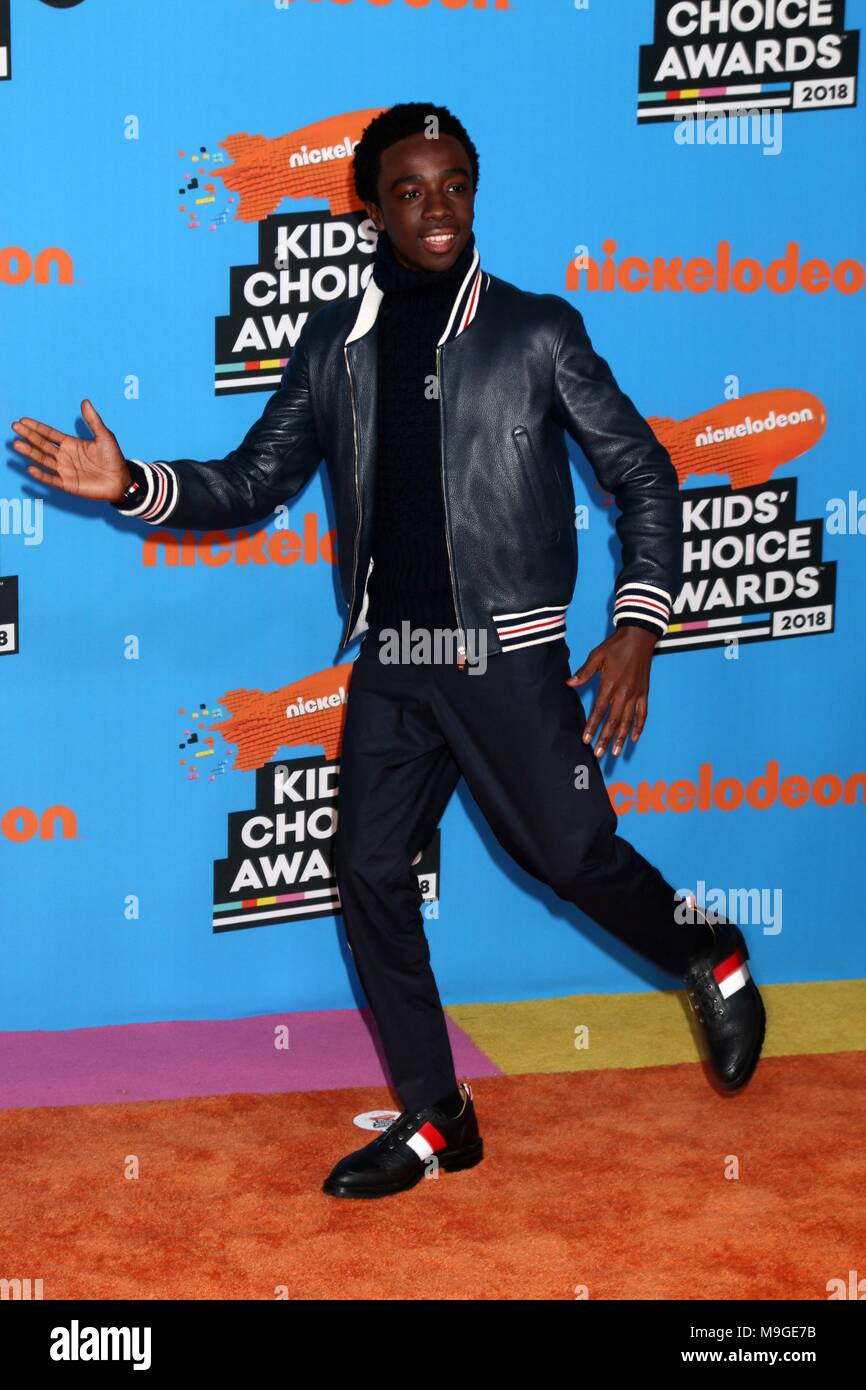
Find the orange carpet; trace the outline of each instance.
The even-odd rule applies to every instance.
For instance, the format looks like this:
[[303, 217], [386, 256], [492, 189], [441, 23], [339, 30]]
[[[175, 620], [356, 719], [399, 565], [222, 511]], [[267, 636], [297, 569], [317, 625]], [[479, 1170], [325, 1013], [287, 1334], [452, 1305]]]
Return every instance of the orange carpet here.
[[320, 1194], [320, 1181], [337, 1158], [375, 1137], [351, 1124], [358, 1110], [394, 1105], [386, 1088], [9, 1110], [0, 1114], [4, 1278], [43, 1279], [44, 1299], [202, 1299], [571, 1300], [585, 1292], [593, 1299], [827, 1299], [827, 1281], [866, 1271], [866, 1070], [862, 1051], [765, 1057], [745, 1092], [720, 1097], [701, 1063], [488, 1077], [473, 1084], [487, 1155], [476, 1169], [424, 1181], [410, 1192], [372, 1202], [339, 1201]]

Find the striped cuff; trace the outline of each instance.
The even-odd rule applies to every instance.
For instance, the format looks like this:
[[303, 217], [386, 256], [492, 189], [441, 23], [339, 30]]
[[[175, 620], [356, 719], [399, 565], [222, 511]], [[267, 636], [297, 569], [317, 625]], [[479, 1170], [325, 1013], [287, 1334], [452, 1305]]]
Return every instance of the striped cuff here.
[[629, 582], [621, 586], [617, 591], [613, 615], [613, 621], [615, 626], [628, 622], [633, 622], [647, 625], [662, 636], [666, 631], [670, 620], [673, 603], [672, 596], [660, 587], [645, 583]]
[[128, 463], [137, 467], [136, 477], [142, 482], [144, 490], [142, 498], [132, 507], [122, 507], [112, 503], [116, 510], [125, 516], [138, 518], [153, 525], [163, 524], [172, 512], [178, 500], [178, 484], [176, 474], [169, 464], [161, 463], [149, 464], [137, 459], [129, 459]]
[[565, 638], [567, 605], [549, 605], [533, 609], [492, 615], [493, 624], [502, 651], [506, 652], [533, 644]]

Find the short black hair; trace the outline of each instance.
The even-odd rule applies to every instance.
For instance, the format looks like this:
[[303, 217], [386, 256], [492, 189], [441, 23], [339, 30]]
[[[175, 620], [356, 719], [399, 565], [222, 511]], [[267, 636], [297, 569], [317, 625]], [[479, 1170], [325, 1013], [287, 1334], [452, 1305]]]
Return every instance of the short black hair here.
[[354, 152], [353, 171], [355, 190], [360, 201], [379, 204], [377, 188], [381, 152], [404, 137], [427, 132], [430, 116], [438, 118], [439, 135], [450, 135], [461, 143], [469, 156], [473, 190], [477, 190], [479, 178], [479, 157], [475, 146], [462, 123], [447, 107], [425, 102], [406, 102], [397, 104], [377, 115], [365, 128]]

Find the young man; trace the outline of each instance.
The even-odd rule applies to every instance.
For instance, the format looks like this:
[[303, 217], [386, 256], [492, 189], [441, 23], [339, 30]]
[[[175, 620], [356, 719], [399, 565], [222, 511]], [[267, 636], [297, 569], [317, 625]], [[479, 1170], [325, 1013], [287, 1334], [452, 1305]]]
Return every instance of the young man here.
[[[483, 269], [472, 229], [480, 160], [466, 129], [444, 106], [404, 102], [371, 121], [354, 153], [355, 187], [378, 232], [372, 276], [362, 294], [321, 308], [304, 326], [279, 386], [239, 447], [220, 460], [128, 461], [88, 400], [81, 407], [95, 439], [86, 442], [29, 419], [13, 422], [32, 476], [156, 525], [211, 531], [262, 520], [297, 493], [325, 457], [335, 503], [340, 574], [348, 611], [341, 647], [365, 634], [353, 671], [343, 736], [335, 867], [348, 940], [404, 1110], [380, 1137], [337, 1162], [322, 1189], [333, 1196], [380, 1197], [414, 1186], [433, 1156], [444, 1170], [473, 1166], [484, 1155], [471, 1090], [457, 1079], [420, 910], [422, 898], [413, 863], [431, 836], [462, 774], [500, 843], [527, 871], [687, 986], [719, 1082], [730, 1091], [745, 1086], [760, 1058], [766, 1020], [740, 929], [681, 901], [659, 872], [620, 836], [597, 759], [612, 741], [614, 756], [645, 727], [651, 658], [681, 582], [682, 542], [678, 483], [669, 456], [590, 343], [579, 312], [559, 295], [524, 292]], [[611, 633], [572, 677], [564, 624], [577, 573], [573, 490], [564, 430], [581, 446], [602, 485], [616, 498], [622, 552]], [[588, 720], [576, 687], [598, 672], [601, 684]], [[410, 635], [409, 660], [394, 659], [394, 632]], [[456, 639], [443, 661], [443, 635]]]

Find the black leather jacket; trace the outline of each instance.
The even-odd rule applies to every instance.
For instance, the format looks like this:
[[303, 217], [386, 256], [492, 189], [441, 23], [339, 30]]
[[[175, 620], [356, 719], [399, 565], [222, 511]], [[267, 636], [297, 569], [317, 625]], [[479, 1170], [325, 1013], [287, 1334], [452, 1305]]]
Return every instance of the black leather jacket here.
[[[477, 246], [437, 349], [446, 533], [454, 600], [463, 635], [474, 628], [474, 650], [481, 650], [481, 629], [490, 654], [561, 637], [578, 567], [574, 495], [564, 430], [580, 445], [602, 485], [616, 500], [623, 562], [616, 578], [615, 623], [634, 623], [664, 634], [682, 578], [682, 527], [678, 480], [669, 455], [591, 344], [579, 311], [559, 295], [527, 292], [482, 270]], [[155, 526], [210, 531], [258, 523], [299, 492], [324, 458], [335, 504], [340, 578], [348, 609], [340, 649], [366, 629], [367, 581], [373, 562], [371, 547], [376, 441], [377, 319], [382, 292], [371, 277], [361, 294], [320, 308], [305, 323], [277, 388], [239, 446], [220, 460], [179, 459], [139, 465], [145, 493], [140, 503], [120, 509]]]

